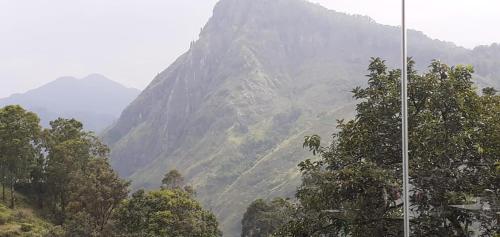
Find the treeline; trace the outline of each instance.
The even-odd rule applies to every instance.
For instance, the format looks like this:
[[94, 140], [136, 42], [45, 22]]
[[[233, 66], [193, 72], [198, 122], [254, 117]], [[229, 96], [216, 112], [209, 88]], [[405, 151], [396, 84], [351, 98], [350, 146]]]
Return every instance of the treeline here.
[[16, 208], [16, 193], [25, 196], [34, 203], [45, 218], [54, 224], [54, 228], [47, 231], [46, 236], [56, 237], [61, 236], [76, 237], [103, 236], [221, 236], [216, 219], [213, 214], [203, 209], [194, 198], [195, 191], [190, 186], [184, 186], [182, 177], [178, 171], [169, 172], [163, 181], [164, 185], [161, 189], [149, 192], [140, 190], [129, 197], [129, 182], [122, 180], [111, 167], [108, 160], [109, 150], [94, 134], [83, 129], [83, 124], [73, 119], [60, 119], [50, 122], [50, 128], [42, 129], [38, 116], [16, 105], [0, 108], [0, 166], [2, 189], [2, 200], [12, 208]]
[[[368, 87], [353, 89], [354, 98], [358, 100], [355, 119], [338, 121], [338, 129], [330, 143], [324, 147], [319, 136], [309, 136], [305, 138], [304, 147], [310, 150], [316, 158], [303, 161], [299, 165], [302, 176], [302, 184], [296, 192], [296, 199], [292, 201], [280, 199], [268, 202], [259, 199], [249, 206], [243, 220], [243, 237], [264, 236], [403, 236], [401, 135], [400, 98], [400, 70], [389, 70], [381, 58], [373, 58], [368, 69]], [[414, 68], [414, 61], [409, 61], [409, 123], [411, 236], [495, 236], [499, 235], [500, 179], [500, 97], [494, 88], [485, 88], [480, 95], [472, 82], [473, 68], [468, 66], [450, 67], [438, 61], [433, 61], [426, 73], [418, 74]]]

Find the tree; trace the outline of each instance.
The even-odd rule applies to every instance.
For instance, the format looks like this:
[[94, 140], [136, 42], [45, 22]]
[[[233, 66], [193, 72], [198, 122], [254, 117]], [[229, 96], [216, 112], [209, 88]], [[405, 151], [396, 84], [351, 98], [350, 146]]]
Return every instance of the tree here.
[[[471, 66], [461, 66], [451, 67], [436, 61], [431, 64], [429, 73], [421, 77], [417, 77], [413, 83], [411, 95], [412, 111], [410, 123], [412, 136], [410, 145], [412, 160], [411, 164], [413, 192], [410, 200], [414, 203], [413, 208], [419, 214], [415, 219], [416, 226], [413, 231], [416, 236], [443, 235], [452, 236], [469, 236], [472, 231], [471, 224], [478, 221], [484, 226], [490, 225], [493, 220], [478, 218], [477, 214], [468, 210], [455, 208], [456, 205], [465, 205], [483, 194], [486, 189], [493, 190], [498, 194], [498, 178], [495, 174], [495, 162], [499, 160], [500, 148], [498, 138], [500, 131], [500, 121], [497, 116], [500, 112], [500, 97], [494, 95], [494, 90], [486, 90], [483, 96], [479, 96], [471, 81], [473, 70]], [[490, 236], [494, 230], [487, 227], [481, 235]]]
[[267, 203], [265, 200], [259, 199], [251, 203], [244, 214], [242, 221], [242, 237], [268, 237], [273, 235], [281, 226], [289, 221], [292, 210], [292, 204], [281, 198], [277, 198]]
[[[471, 81], [473, 70], [468, 66], [449, 67], [437, 61], [432, 63], [428, 72], [419, 76], [414, 69], [414, 61], [409, 61], [409, 108], [410, 160], [411, 208], [414, 214], [411, 225], [413, 236], [469, 236], [471, 222], [480, 222], [485, 228], [482, 234], [491, 235], [496, 222], [491, 218], [480, 218], [471, 211], [455, 208], [484, 193], [485, 188], [498, 193], [498, 177], [495, 173], [495, 164], [498, 160], [500, 125], [498, 117], [500, 113], [499, 98], [491, 89], [479, 96]], [[354, 97], [360, 101], [356, 107], [357, 115], [350, 121], [339, 121], [338, 130], [329, 146], [323, 147], [318, 136], [306, 137], [304, 146], [319, 155], [321, 159], [307, 160], [298, 165], [303, 175], [303, 182], [296, 193], [301, 205], [294, 214], [294, 218], [278, 232], [282, 236], [400, 236], [402, 229], [401, 188], [400, 87], [400, 70], [388, 70], [383, 60], [375, 58], [370, 62], [367, 88], [353, 89]]]
[[84, 131], [81, 123], [73, 119], [58, 119], [50, 123], [51, 128], [45, 131], [45, 148], [47, 153], [46, 162], [46, 171], [48, 192], [51, 198], [51, 208], [59, 224], [62, 224], [67, 216], [67, 208], [70, 201], [71, 195], [74, 191], [74, 179], [86, 169], [89, 161], [95, 158], [105, 158], [110, 150], [103, 144], [91, 133]]
[[198, 202], [193, 199], [190, 194], [180, 189], [162, 189], [162, 190], [147, 192], [140, 190], [133, 194], [131, 198], [125, 201], [118, 209], [114, 216], [117, 232], [127, 236], [166, 236], [164, 237], [175, 236], [213, 237], [222, 235], [218, 228], [218, 224], [214, 215], [208, 211], [204, 210]]
[[105, 158], [91, 158], [82, 170], [74, 173], [74, 177], [71, 182], [70, 192], [69, 210], [72, 215], [77, 216], [85, 215], [90, 229], [94, 233], [103, 234], [107, 229], [112, 213], [127, 196], [129, 183], [121, 180]]
[[18, 106], [8, 106], [0, 110], [0, 170], [2, 174], [2, 185], [8, 184], [11, 189], [11, 206], [14, 207], [15, 195], [14, 188], [18, 185], [27, 197], [35, 196], [41, 210], [44, 206], [43, 202], [47, 201], [57, 224], [63, 226], [61, 234], [52, 233], [48, 235], [81, 236], [110, 236], [109, 222], [113, 212], [120, 203], [127, 197], [129, 183], [121, 180], [108, 163], [109, 148], [91, 133], [84, 131], [81, 123], [73, 119], [58, 119], [50, 123], [52, 128], [41, 131], [38, 117], [33, 113], [28, 112]]
[[47, 189], [48, 189], [47, 185], [46, 162], [45, 155], [42, 151], [34, 160], [30, 168], [30, 172], [29, 174], [30, 178], [30, 182], [31, 194], [36, 197], [37, 204], [40, 209], [44, 209], [44, 199], [47, 193]]
[[182, 189], [193, 196], [196, 196], [196, 192], [194, 188], [192, 186], [188, 185], [184, 185], [185, 181], [183, 176], [182, 175], [179, 171], [174, 169], [165, 174], [163, 179], [162, 180], [162, 184], [161, 188], [164, 189]]
[[62, 227], [63, 233], [58, 234], [61, 236], [68, 237], [97, 237], [101, 235], [97, 230], [92, 222], [92, 217], [88, 213], [84, 212], [78, 212], [77, 214], [73, 215], [66, 220]]
[[129, 183], [120, 179], [118, 175], [111, 167], [108, 161], [109, 148], [91, 133], [83, 130], [83, 124], [73, 119], [58, 119], [50, 123], [51, 127], [44, 131], [44, 139], [45, 155], [33, 171], [32, 177], [43, 177], [49, 196], [49, 206], [57, 224], [62, 224], [67, 236], [110, 236], [110, 219], [114, 211], [127, 196]]
[[181, 188], [184, 182], [184, 179], [180, 172], [178, 170], [174, 169], [165, 174], [164, 178], [162, 180], [162, 187], [170, 189]]
[[38, 143], [39, 145], [39, 137], [41, 129], [39, 124], [40, 120], [36, 114], [27, 111], [17, 105], [3, 107], [0, 111], [0, 167], [2, 174], [2, 197], [5, 201], [5, 184], [10, 187], [11, 198], [10, 203], [11, 208], [15, 208], [15, 187], [18, 182], [28, 177], [30, 165], [39, 154]]

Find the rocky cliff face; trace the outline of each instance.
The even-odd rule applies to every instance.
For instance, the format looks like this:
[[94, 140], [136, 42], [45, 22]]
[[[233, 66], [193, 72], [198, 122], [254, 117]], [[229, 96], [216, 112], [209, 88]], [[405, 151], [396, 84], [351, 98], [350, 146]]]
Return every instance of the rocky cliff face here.
[[[216, 213], [227, 236], [238, 236], [240, 221], [245, 208], [253, 199], [277, 196], [292, 196], [300, 178], [296, 165], [309, 156], [301, 147], [304, 135], [315, 133], [327, 136], [335, 129], [335, 120], [350, 117], [353, 110], [350, 90], [365, 83], [365, 69], [371, 57], [377, 56], [387, 59], [389, 64], [396, 66], [399, 59], [399, 32], [397, 28], [377, 24], [367, 17], [346, 15], [300, 0], [221, 0], [217, 5], [211, 18], [189, 50], [158, 76], [124, 112], [116, 125], [107, 132], [105, 139], [112, 147], [112, 164], [122, 175], [131, 179], [135, 188], [157, 188], [163, 175], [170, 169], [179, 169], [195, 187], [201, 200]], [[421, 33], [412, 31], [409, 38], [418, 39], [410, 43], [410, 52], [420, 65], [427, 66], [431, 59], [438, 58], [451, 63], [466, 62], [472, 51], [428, 38]]]

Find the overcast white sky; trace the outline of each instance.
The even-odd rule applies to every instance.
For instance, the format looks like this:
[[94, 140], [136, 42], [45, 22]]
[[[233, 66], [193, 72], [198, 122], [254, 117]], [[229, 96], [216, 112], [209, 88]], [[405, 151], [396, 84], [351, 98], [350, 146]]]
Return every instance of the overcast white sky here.
[[[182, 53], [188, 49], [190, 41], [195, 40], [201, 28], [211, 15], [215, 0], [0, 0], [0, 98], [37, 87], [62, 76], [82, 77], [92, 73], [100, 73], [129, 87], [144, 88], [158, 72], [162, 71]], [[408, 0], [408, 19], [410, 27], [424, 32], [433, 38], [454, 42], [459, 45], [471, 48], [478, 45], [500, 42], [500, 12], [500, 0]], [[357, 14], [368, 15], [382, 24], [398, 25], [400, 20], [400, 0], [311, 0], [331, 9]]]

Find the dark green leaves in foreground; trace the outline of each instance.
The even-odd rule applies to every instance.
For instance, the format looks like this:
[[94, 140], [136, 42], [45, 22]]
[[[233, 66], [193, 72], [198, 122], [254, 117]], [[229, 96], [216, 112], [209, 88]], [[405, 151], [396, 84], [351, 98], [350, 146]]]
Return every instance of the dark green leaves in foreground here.
[[[484, 89], [481, 96], [472, 83], [472, 67], [465, 66], [450, 67], [437, 61], [432, 62], [427, 72], [419, 76], [413, 68], [414, 63], [410, 60], [409, 67], [409, 110], [411, 207], [412, 213], [411, 228], [412, 236], [469, 236], [473, 234], [491, 237], [498, 229], [497, 217], [499, 190], [498, 164], [500, 156], [500, 98], [492, 88]], [[302, 172], [303, 181], [297, 192], [298, 206], [292, 209], [293, 219], [276, 231], [276, 236], [402, 236], [402, 191], [400, 111], [400, 70], [388, 70], [383, 60], [375, 57], [370, 63], [368, 77], [368, 87], [353, 89], [354, 97], [359, 100], [356, 108], [357, 114], [353, 120], [338, 122], [338, 132], [334, 134], [332, 142], [326, 147], [322, 147], [318, 136], [307, 137], [303, 145], [321, 158], [303, 161], [299, 166]]]

